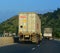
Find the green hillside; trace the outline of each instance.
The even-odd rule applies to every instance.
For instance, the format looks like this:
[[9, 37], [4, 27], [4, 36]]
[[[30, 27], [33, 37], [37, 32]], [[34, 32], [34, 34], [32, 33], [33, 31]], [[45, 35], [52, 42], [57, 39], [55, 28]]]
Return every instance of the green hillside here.
[[[43, 33], [43, 29], [46, 27], [52, 27], [53, 29], [53, 36], [58, 37], [60, 37], [60, 9], [59, 8], [53, 12], [48, 12], [44, 14], [37, 14], [41, 17], [42, 25], [42, 31]], [[17, 32], [18, 22], [18, 15], [17, 15], [15, 16], [14, 16], [11, 18], [7, 20], [0, 24], [0, 33], [3, 33], [4, 29], [6, 32], [13, 32], [11, 33], [16, 32]]]
[[15, 16], [14, 16], [11, 18], [7, 20], [0, 24], [0, 33], [3, 33], [4, 29], [6, 32], [13, 32], [11, 33], [16, 32], [16, 29], [18, 25], [18, 15], [17, 15]]
[[[49, 12], [42, 15], [41, 14], [42, 25], [42, 29], [44, 29], [46, 27], [52, 27], [53, 29], [53, 36], [58, 37], [59, 39], [60, 35], [60, 9], [59, 8], [53, 12]], [[43, 33], [43, 30], [42, 31]]]

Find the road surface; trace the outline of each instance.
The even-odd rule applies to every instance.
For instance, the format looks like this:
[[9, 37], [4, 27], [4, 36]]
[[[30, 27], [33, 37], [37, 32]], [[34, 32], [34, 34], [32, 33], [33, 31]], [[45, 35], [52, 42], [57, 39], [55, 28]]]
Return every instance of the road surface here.
[[40, 44], [36, 45], [38, 44], [34, 44], [28, 43], [30, 44], [24, 43], [26, 44], [22, 43], [18, 43], [13, 45], [8, 46], [0, 47], [0, 53], [60, 53], [60, 41], [52, 40], [45, 40], [47, 39], [43, 40]]

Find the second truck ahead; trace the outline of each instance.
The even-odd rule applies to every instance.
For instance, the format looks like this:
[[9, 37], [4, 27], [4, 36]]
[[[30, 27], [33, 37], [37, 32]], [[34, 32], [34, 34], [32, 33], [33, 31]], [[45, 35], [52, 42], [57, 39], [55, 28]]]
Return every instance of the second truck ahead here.
[[44, 28], [44, 35], [43, 33], [44, 38], [51, 39], [52, 39], [52, 28]]
[[19, 14], [19, 30], [18, 28], [19, 32], [18, 30], [19, 37], [19, 41], [30, 41], [36, 43], [37, 43], [42, 40], [41, 27], [41, 20], [37, 14], [33, 12], [23, 12]]

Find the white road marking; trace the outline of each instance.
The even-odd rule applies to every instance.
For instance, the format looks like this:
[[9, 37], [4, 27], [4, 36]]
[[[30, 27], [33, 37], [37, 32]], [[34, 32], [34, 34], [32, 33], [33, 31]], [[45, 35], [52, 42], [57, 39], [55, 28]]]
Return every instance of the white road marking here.
[[36, 45], [39, 47], [41, 45]]
[[33, 46], [32, 51], [38, 48], [39, 46], [40, 48], [40, 45], [36, 45], [36, 47], [34, 47]]
[[32, 48], [32, 50], [35, 50], [37, 48]]

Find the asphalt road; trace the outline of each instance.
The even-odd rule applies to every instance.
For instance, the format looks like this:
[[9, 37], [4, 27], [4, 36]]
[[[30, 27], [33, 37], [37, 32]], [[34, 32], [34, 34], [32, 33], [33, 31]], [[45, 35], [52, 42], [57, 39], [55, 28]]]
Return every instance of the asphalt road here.
[[24, 43], [26, 44], [22, 43], [18, 43], [13, 45], [8, 46], [0, 47], [0, 53], [60, 53], [60, 42], [55, 40], [43, 40], [40, 44], [36, 45], [38, 44], [34, 44], [28, 43], [30, 44]]

